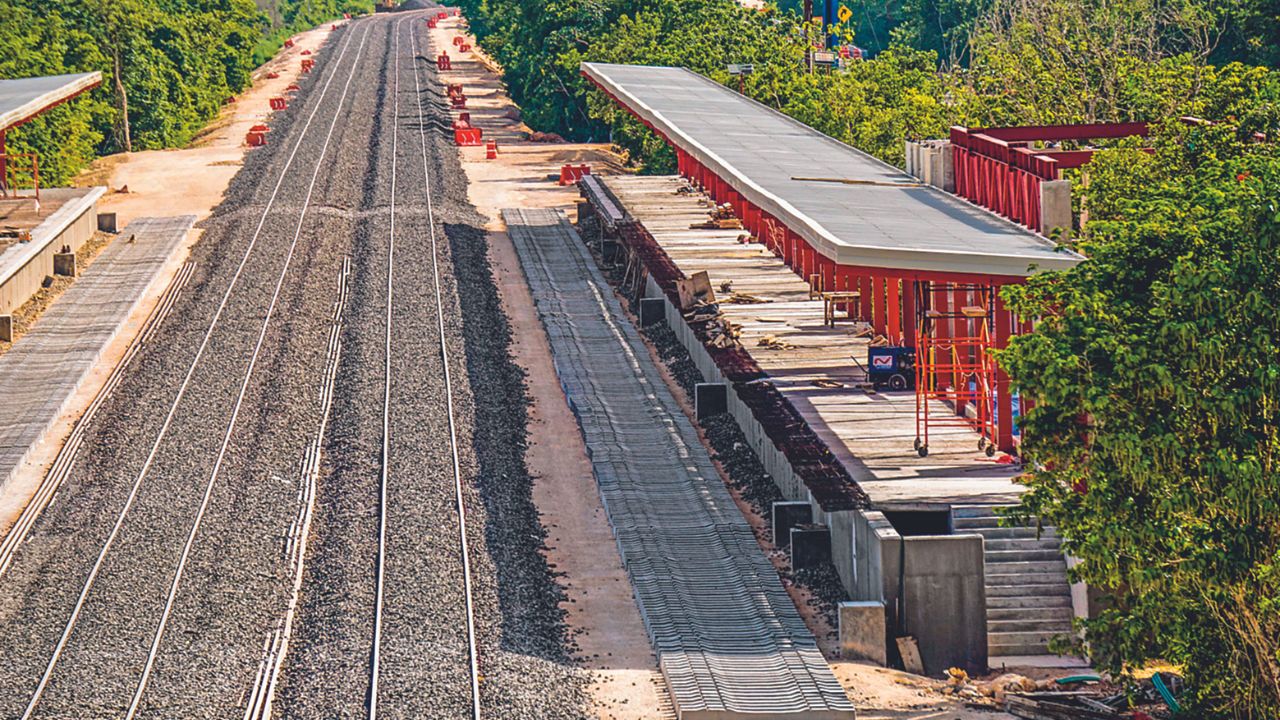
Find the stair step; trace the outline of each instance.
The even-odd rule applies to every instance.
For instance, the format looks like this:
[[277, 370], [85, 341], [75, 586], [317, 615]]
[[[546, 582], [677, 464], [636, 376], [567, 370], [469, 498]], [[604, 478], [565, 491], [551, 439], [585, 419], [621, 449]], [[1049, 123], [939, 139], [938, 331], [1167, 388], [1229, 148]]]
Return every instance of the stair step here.
[[952, 523], [955, 530], [968, 530], [988, 528], [996, 528], [1000, 526], [1000, 518], [993, 516], [988, 516], [984, 517], [953, 517]]
[[1050, 635], [1070, 633], [1072, 629], [1070, 620], [1053, 619], [1043, 620], [1028, 619], [1006, 620], [992, 620], [988, 617], [988, 634], [995, 634], [1026, 632], [1042, 633]]
[[993, 612], [1018, 609], [1066, 609], [1069, 613], [1072, 607], [1072, 602], [1069, 592], [1051, 595], [1013, 595], [1009, 594], [1001, 595], [992, 595], [993, 588], [986, 588], [988, 615]]
[[1060, 588], [1063, 593], [1069, 593], [1070, 587], [1065, 571], [1057, 573], [1027, 573], [986, 575], [985, 585], [988, 590], [995, 588], [1018, 587], [1030, 586], [1037, 587], [1051, 587]]
[[1058, 537], [1037, 539], [1033, 538], [992, 539], [984, 538], [984, 549], [987, 553], [1018, 550], [1051, 550], [1060, 553], [1061, 541]]
[[1030, 562], [1034, 561], [1045, 562], [1054, 562], [1066, 564], [1061, 552], [1055, 549], [1019, 548], [1004, 550], [985, 549], [985, 563], [989, 566], [993, 563], [1007, 564], [1017, 562]]
[[1065, 560], [1060, 555], [1056, 558], [1045, 560], [1024, 560], [992, 561], [989, 555], [986, 560], [986, 576], [997, 575], [1043, 573], [1063, 574], [1065, 578], [1066, 568]]
[[1001, 527], [965, 528], [955, 527], [956, 534], [967, 534], [976, 533], [981, 535], [987, 540], [1003, 540], [1007, 539], [1020, 540], [1058, 539], [1056, 532], [1053, 528], [1043, 528], [1038, 532], [1035, 528], [1017, 527]]
[[1051, 632], [988, 632], [988, 655], [999, 656], [1034, 654], [1042, 654], [1046, 652], [1049, 641], [1055, 637], [1067, 633]]
[[[986, 615], [989, 625], [994, 622], [1017, 620], [1055, 620], [1070, 623], [1073, 618], [1073, 612], [1069, 602], [1064, 604], [1034, 604], [1030, 603], [1020, 606], [1008, 607], [997, 607], [989, 604]], [[992, 598], [992, 600], [1006, 600], [1006, 598]]]
[[1038, 599], [1044, 597], [1065, 597], [1069, 602], [1070, 598], [1070, 587], [1064, 582], [1035, 583], [1008, 585], [994, 585], [988, 584], [985, 590], [989, 608], [991, 604], [990, 598], [1009, 597], [1033, 597]]
[[952, 518], [994, 517], [997, 509], [1005, 506], [993, 505], [955, 505], [951, 507]]

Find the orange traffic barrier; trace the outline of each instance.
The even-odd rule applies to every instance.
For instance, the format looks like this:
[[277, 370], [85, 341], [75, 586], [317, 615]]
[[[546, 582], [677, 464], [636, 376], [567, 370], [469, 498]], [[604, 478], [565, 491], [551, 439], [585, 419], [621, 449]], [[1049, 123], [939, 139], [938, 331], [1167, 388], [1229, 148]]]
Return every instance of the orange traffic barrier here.
[[564, 186], [574, 184], [580, 181], [583, 176], [592, 174], [589, 165], [585, 164], [577, 165], [567, 164], [562, 166], [559, 181], [559, 185]]
[[498, 152], [498, 145], [496, 140], [489, 140], [486, 144], [486, 159], [493, 160], [497, 158]]
[[315, 62], [314, 59], [308, 58], [304, 58], [301, 62], [301, 69], [303, 73], [309, 73], [314, 67]]
[[265, 133], [249, 131], [246, 136], [246, 144], [252, 147], [257, 147], [267, 145], [267, 138]]
[[437, 69], [446, 71], [451, 70], [451, 62], [449, 56], [445, 53], [441, 53], [437, 60]]
[[286, 109], [288, 105], [284, 97], [273, 97], [269, 99], [270, 108], [277, 111]]
[[458, 146], [478, 146], [482, 144], [482, 131], [480, 128], [469, 127], [454, 130], [455, 141]]
[[461, 36], [456, 36], [453, 40], [453, 45], [457, 46], [461, 46], [466, 42], [465, 38]]

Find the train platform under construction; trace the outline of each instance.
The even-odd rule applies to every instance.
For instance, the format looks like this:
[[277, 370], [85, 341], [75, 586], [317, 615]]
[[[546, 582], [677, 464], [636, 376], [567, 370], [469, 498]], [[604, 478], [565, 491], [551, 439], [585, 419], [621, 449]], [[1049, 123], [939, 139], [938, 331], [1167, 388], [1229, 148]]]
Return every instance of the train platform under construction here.
[[1032, 325], [1006, 307], [999, 290], [1041, 271], [1068, 269], [1084, 259], [1037, 232], [901, 171], [684, 68], [582, 64], [582, 75], [674, 148], [678, 176], [602, 178], [580, 183], [601, 227], [599, 255], [620, 267], [623, 293], [635, 301], [641, 323], [665, 319], [706, 379], [706, 398], [720, 396], [787, 501], [772, 508], [775, 527], [784, 511], [827, 530], [833, 564], [863, 620], [886, 631], [840, 640], [845, 652], [881, 662], [898, 654], [892, 639], [910, 627], [930, 673], [954, 666], [985, 669], [992, 657], [1043, 655], [1052, 634], [1066, 631], [1077, 608], [1056, 536], [1034, 528], [1004, 528], [994, 509], [1017, 501], [1019, 398], [994, 353]]

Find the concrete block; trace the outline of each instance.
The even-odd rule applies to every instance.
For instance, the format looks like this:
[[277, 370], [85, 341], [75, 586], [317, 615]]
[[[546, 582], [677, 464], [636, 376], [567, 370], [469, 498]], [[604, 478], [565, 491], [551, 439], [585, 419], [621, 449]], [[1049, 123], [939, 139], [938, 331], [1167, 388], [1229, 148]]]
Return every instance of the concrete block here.
[[641, 326], [648, 326], [665, 320], [665, 316], [666, 302], [665, 298], [657, 297], [659, 298], [643, 298], [640, 300], [639, 311]]
[[118, 226], [117, 213], [113, 212], [99, 212], [97, 215], [97, 227], [99, 231], [111, 233], [118, 233]]
[[881, 601], [864, 601], [850, 602], [837, 603], [838, 635], [841, 657], [845, 659], [865, 659], [882, 666], [888, 665], [887, 638], [887, 620], [885, 604]]
[[724, 413], [728, 411], [727, 386], [723, 383], [696, 383], [694, 393], [695, 415], [696, 419], [701, 420], [705, 418]]
[[13, 342], [14, 325], [12, 315], [4, 314], [0, 316], [0, 341], [9, 342]]
[[76, 253], [72, 252], [55, 253], [53, 257], [53, 267], [55, 275], [60, 275], [74, 277], [77, 275]]
[[955, 193], [954, 160], [954, 155], [949, 141], [940, 141], [933, 148], [934, 153], [931, 159], [931, 184], [947, 192]]
[[1052, 181], [1042, 181], [1040, 185], [1041, 221], [1040, 232], [1047, 237], [1053, 237], [1055, 231], [1060, 231], [1059, 240], [1067, 240], [1071, 234], [1073, 221], [1071, 198], [1071, 184], [1069, 180], [1054, 180]]
[[779, 501], [772, 504], [772, 527], [775, 544], [780, 548], [789, 546], [790, 541], [791, 529], [799, 525], [812, 523], [812, 507], [808, 501]]
[[791, 557], [793, 570], [799, 570], [811, 568], [831, 561], [831, 545], [830, 530], [824, 525], [809, 524], [793, 527], [790, 532]]

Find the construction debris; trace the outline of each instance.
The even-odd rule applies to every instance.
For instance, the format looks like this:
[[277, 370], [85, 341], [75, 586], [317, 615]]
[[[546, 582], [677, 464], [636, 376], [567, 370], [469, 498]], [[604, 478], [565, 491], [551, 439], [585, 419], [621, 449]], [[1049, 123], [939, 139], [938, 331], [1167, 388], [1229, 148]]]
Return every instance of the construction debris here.
[[763, 298], [747, 293], [732, 293], [725, 299], [721, 301], [730, 304], [762, 304], [772, 302], [771, 300]]
[[795, 346], [779, 339], [773, 334], [762, 336], [756, 345], [773, 350], [786, 350], [793, 349]]

